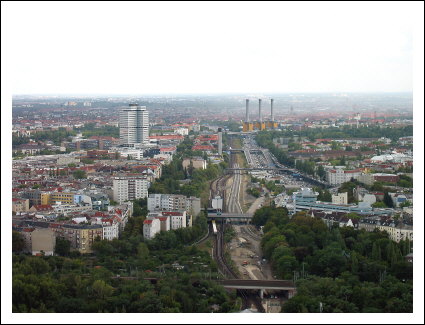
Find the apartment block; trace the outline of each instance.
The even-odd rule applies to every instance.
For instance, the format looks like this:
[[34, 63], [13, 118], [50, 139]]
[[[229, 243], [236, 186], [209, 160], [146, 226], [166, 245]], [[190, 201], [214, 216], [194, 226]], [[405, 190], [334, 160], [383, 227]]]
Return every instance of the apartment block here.
[[121, 204], [126, 201], [131, 200], [147, 197], [148, 193], [148, 189], [150, 184], [146, 177], [134, 176], [121, 176], [113, 178], [113, 199]]

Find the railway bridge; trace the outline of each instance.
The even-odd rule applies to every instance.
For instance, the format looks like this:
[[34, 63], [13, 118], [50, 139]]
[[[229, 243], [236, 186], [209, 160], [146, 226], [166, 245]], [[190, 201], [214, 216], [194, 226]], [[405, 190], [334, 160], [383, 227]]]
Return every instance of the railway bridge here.
[[216, 282], [226, 288], [233, 289], [256, 290], [260, 290], [260, 297], [263, 298], [264, 290], [272, 290], [285, 291], [288, 295], [288, 299], [292, 297], [296, 292], [296, 288], [293, 281], [287, 280], [253, 280], [231, 279], [226, 280], [219, 280]]

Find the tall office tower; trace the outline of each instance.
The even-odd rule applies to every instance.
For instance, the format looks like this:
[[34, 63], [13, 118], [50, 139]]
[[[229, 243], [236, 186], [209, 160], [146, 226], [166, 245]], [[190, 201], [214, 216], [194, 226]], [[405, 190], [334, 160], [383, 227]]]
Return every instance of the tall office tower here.
[[260, 98], [259, 101], [259, 122], [262, 123], [262, 117], [261, 104], [262, 100]]
[[218, 154], [221, 155], [222, 155], [222, 128], [218, 128]]
[[246, 99], [246, 113], [245, 122], [249, 122], [249, 99]]
[[146, 106], [140, 106], [136, 104], [130, 104], [129, 107], [125, 107], [120, 110], [120, 119], [119, 123], [120, 129], [120, 143], [125, 146], [134, 146], [134, 144], [145, 144], [149, 142], [149, 120], [148, 111], [146, 110]]
[[274, 99], [271, 99], [271, 121], [274, 122], [274, 116], [273, 105]]

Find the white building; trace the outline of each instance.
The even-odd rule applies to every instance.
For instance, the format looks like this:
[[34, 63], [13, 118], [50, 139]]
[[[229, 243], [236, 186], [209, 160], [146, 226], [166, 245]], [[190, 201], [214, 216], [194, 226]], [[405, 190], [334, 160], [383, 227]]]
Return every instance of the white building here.
[[61, 215], [65, 215], [65, 216], [70, 213], [87, 211], [92, 210], [92, 205], [77, 205], [65, 204], [61, 204], [61, 202], [57, 202], [57, 204], [53, 204], [52, 206], [54, 213]]
[[164, 215], [162, 216], [168, 216], [170, 219], [170, 223], [172, 231], [173, 230], [181, 228], [186, 228], [187, 223], [186, 212], [186, 211], [177, 212], [175, 211], [165, 211], [161, 213]]
[[219, 196], [217, 196], [212, 199], [212, 208], [215, 209], [222, 210], [223, 206], [223, 199]]
[[132, 176], [120, 176], [113, 179], [113, 199], [121, 204], [126, 201], [131, 200], [147, 197], [150, 184], [146, 177]]
[[348, 204], [348, 194], [347, 192], [343, 192], [336, 195], [333, 194], [332, 197], [332, 203], [335, 204]]
[[361, 175], [361, 171], [356, 169], [357, 170], [344, 170], [342, 166], [337, 166], [337, 167], [327, 170], [326, 174], [326, 178], [328, 182], [332, 185], [337, 185], [341, 184], [345, 182], [349, 182], [352, 178], [356, 179]]
[[189, 131], [189, 129], [187, 128], [178, 128], [174, 130], [174, 133], [185, 136], [186, 135], [188, 135]]
[[94, 222], [92, 219], [92, 224], [98, 224], [102, 225], [103, 229], [103, 238], [108, 240], [112, 240], [119, 237], [119, 224], [118, 220], [112, 217], [102, 217], [104, 218], [98, 217], [100, 218], [95, 218]]
[[116, 219], [108, 219], [102, 221], [103, 233], [103, 238], [107, 240], [112, 240], [119, 237], [119, 224]]
[[132, 159], [137, 160], [141, 160], [145, 157], [143, 155], [146, 150], [142, 148], [131, 148], [125, 147], [123, 148], [118, 148], [118, 152], [119, 152], [121, 158], [126, 158], [130, 157]]
[[156, 234], [160, 232], [160, 220], [155, 218], [151, 219], [148, 219], [144, 221], [143, 230], [143, 235], [145, 239], [149, 240], [155, 237]]
[[149, 119], [148, 112], [145, 106], [139, 106], [136, 104], [130, 104], [129, 107], [125, 107], [120, 110], [120, 119], [119, 123], [120, 129], [120, 141], [122, 145], [129, 146], [134, 146], [134, 144], [145, 144], [149, 143]]
[[390, 239], [397, 242], [408, 239], [413, 242], [413, 228], [414, 227], [401, 224], [397, 226], [391, 225], [377, 225], [378, 229], [382, 231], [386, 231], [389, 235]]
[[163, 212], [152, 212], [154, 213], [149, 213], [146, 218], [148, 220], [154, 219], [158, 219], [160, 222], [160, 231], [169, 231], [171, 228], [171, 219], [169, 216], [165, 216], [161, 213]]
[[120, 234], [124, 229], [128, 221], [128, 219], [132, 216], [133, 212], [133, 202], [129, 201], [124, 204], [123, 204], [116, 206], [109, 206], [108, 208], [108, 212], [110, 213], [114, 213], [115, 215], [114, 217], [118, 220], [119, 224], [119, 230]]
[[192, 197], [187, 197], [183, 195], [167, 194], [149, 194], [147, 205], [148, 210], [152, 212], [153, 211], [187, 211], [191, 215], [196, 216], [201, 212], [201, 207], [200, 198]]

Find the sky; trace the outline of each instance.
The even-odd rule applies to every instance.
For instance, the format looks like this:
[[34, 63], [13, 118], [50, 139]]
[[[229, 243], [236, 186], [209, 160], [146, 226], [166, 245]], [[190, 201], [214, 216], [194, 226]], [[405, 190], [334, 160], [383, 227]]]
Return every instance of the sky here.
[[342, 3], [255, 2], [237, 3], [163, 3], [129, 2], [49, 3], [10, 2], [5, 5], [5, 54], [8, 71], [8, 83], [12, 94], [150, 94], [264, 92], [412, 92], [412, 50], [414, 23], [413, 14], [418, 8], [417, 3], [386, 2]]

